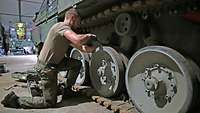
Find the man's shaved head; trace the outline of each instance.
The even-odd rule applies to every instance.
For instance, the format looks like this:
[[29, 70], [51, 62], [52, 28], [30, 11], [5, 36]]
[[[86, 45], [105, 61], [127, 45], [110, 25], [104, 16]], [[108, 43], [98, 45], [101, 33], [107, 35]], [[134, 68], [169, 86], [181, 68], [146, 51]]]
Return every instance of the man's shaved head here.
[[64, 22], [70, 26], [75, 29], [78, 27], [79, 27], [80, 23], [80, 17], [76, 9], [72, 8], [68, 10], [65, 14], [65, 18]]
[[67, 17], [73, 15], [79, 16], [79, 15], [76, 9], [72, 8], [70, 9], [65, 13], [65, 17]]

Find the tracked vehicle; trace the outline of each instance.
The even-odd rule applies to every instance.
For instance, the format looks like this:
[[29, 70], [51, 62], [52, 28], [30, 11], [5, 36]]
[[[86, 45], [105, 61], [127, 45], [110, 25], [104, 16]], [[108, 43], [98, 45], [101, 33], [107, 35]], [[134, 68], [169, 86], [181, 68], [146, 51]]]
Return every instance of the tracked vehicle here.
[[81, 23], [80, 28], [76, 29], [76, 33], [93, 33], [97, 35], [97, 39], [103, 46], [91, 54], [82, 53], [79, 51], [73, 49], [72, 53], [77, 52], [72, 57], [82, 58], [82, 64], [89, 62], [89, 71], [84, 71], [86, 67], [83, 65], [84, 69], [81, 73], [85, 73], [79, 77], [83, 84], [86, 75], [90, 74], [90, 80], [93, 86], [101, 96], [108, 97], [118, 96], [123, 92], [128, 92], [129, 97], [140, 113], [185, 113], [192, 112], [199, 104], [200, 95], [199, 88], [200, 72], [199, 68], [200, 64], [200, 37], [200, 15], [199, 8], [200, 2], [197, 0], [122, 0], [81, 0], [44, 0], [40, 10], [35, 19], [35, 27], [33, 30], [33, 40], [36, 44], [45, 39], [49, 28], [55, 23], [63, 20], [65, 11], [74, 6], [78, 11], [81, 17]]

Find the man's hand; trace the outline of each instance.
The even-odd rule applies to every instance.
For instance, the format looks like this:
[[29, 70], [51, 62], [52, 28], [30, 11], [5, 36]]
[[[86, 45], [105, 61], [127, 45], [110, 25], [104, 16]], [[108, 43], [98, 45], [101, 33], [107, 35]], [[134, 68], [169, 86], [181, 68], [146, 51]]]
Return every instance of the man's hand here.
[[86, 40], [82, 41], [81, 51], [82, 50], [84, 52], [90, 53], [94, 52], [97, 47], [98, 46], [95, 46], [87, 45], [88, 41], [92, 39], [92, 38], [96, 38], [96, 35], [92, 34], [85, 34], [84, 36]]
[[72, 91], [77, 92], [80, 90], [80, 85], [73, 85], [71, 89]]
[[97, 47], [95, 46], [82, 45], [82, 51], [85, 52], [90, 53], [94, 52]]
[[87, 43], [90, 39], [95, 38], [96, 38], [96, 35], [92, 34], [77, 34], [74, 32], [70, 30], [68, 30], [64, 32], [64, 36], [70, 41], [70, 44], [71, 46], [76, 48], [84, 52], [88, 52], [89, 53], [94, 52], [94, 51], [96, 48], [96, 46], [93, 46], [87, 45]]
[[93, 38], [96, 38], [96, 35], [92, 34], [82, 34], [84, 35], [79, 35], [79, 39], [80, 37], [81, 44], [83, 44], [83, 45], [87, 43], [88, 41], [89, 40]]
[[96, 38], [96, 35], [94, 34], [89, 34], [91, 33], [87, 34], [84, 34], [87, 36], [91, 38]]
[[77, 92], [84, 89], [91, 89], [91, 87], [89, 86], [82, 86], [79, 84], [74, 84], [71, 89], [72, 91]]

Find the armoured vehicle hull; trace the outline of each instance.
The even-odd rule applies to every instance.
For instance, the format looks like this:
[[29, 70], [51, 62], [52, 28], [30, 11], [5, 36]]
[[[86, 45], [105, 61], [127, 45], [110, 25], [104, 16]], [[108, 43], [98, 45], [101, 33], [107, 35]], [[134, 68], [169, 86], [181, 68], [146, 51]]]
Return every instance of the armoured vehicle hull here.
[[81, 23], [80, 28], [76, 29], [76, 33], [93, 33], [97, 36], [97, 40], [104, 46], [110, 46], [97, 49], [96, 52], [89, 55], [89, 66], [91, 83], [100, 95], [107, 97], [111, 97], [119, 95], [124, 92], [128, 92], [129, 97], [140, 112], [145, 113], [169, 113], [185, 113], [191, 110], [200, 104], [196, 100], [200, 99], [199, 94], [199, 83], [200, 73], [199, 69], [200, 63], [200, 44], [199, 46], [200, 37], [200, 17], [199, 8], [200, 2], [197, 0], [126, 0], [122, 1], [118, 0], [79, 0], [45, 0], [37, 17], [35, 23], [38, 28], [42, 29], [39, 39], [32, 38], [36, 41], [44, 41], [48, 30], [55, 22], [63, 21], [65, 12], [72, 7], [76, 7], [81, 17]]

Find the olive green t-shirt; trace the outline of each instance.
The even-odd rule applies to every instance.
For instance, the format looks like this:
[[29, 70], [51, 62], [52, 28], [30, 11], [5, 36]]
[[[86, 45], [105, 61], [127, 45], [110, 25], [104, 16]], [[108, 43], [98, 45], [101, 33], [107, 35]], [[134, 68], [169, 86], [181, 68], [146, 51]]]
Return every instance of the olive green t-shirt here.
[[71, 30], [71, 28], [67, 25], [62, 22], [59, 22], [52, 26], [48, 33], [47, 37], [44, 43], [44, 45], [42, 49], [38, 58], [39, 60], [40, 61], [46, 64], [47, 63], [56, 64], [60, 63], [60, 62], [64, 57], [64, 56], [67, 51], [69, 46], [69, 42], [64, 36], [64, 32], [67, 30]]

